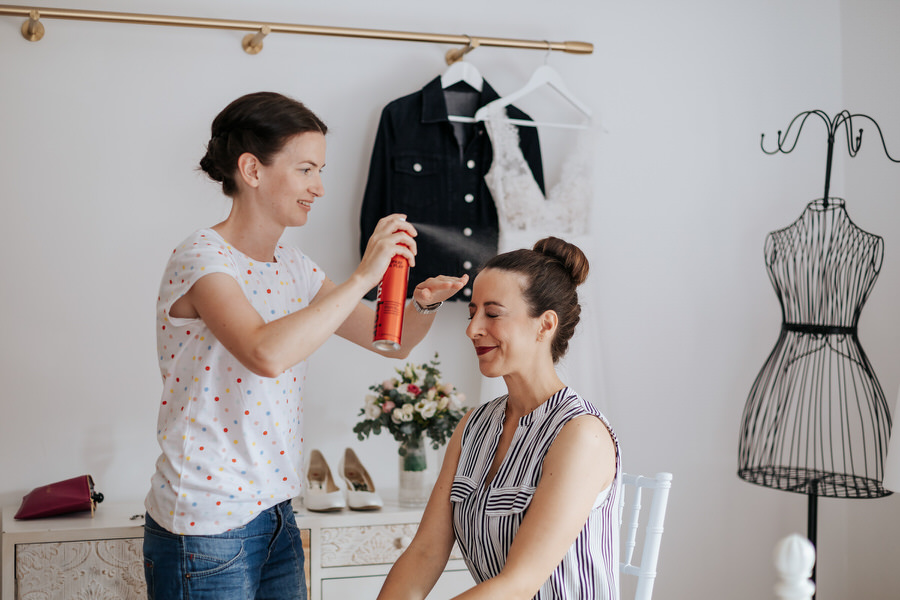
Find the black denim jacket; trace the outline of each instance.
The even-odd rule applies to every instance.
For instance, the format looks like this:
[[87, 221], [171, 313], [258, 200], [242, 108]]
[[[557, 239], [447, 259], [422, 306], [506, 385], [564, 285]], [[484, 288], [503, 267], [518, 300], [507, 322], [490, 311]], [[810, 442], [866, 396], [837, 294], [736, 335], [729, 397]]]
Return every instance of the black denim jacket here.
[[[415, 286], [429, 277], [441, 274], [456, 276], [468, 273], [471, 278], [466, 288], [451, 299], [469, 302], [474, 275], [483, 262], [496, 254], [498, 241], [498, 218], [494, 202], [483, 178], [492, 163], [492, 148], [483, 123], [464, 125], [450, 122], [443, 88], [438, 76], [421, 90], [390, 102], [383, 110], [375, 141], [360, 217], [360, 250], [362, 254], [379, 218], [392, 213], [403, 213], [418, 230], [416, 266], [411, 269], [407, 296], [411, 297]], [[539, 186], [544, 187], [539, 138], [535, 127], [519, 127], [520, 146]], [[500, 97], [486, 80], [471, 111]], [[513, 106], [508, 106], [507, 113], [510, 118], [529, 119], [528, 115]], [[462, 148], [457, 137], [464, 130], [467, 138]], [[374, 289], [366, 296], [371, 300], [375, 298]]]

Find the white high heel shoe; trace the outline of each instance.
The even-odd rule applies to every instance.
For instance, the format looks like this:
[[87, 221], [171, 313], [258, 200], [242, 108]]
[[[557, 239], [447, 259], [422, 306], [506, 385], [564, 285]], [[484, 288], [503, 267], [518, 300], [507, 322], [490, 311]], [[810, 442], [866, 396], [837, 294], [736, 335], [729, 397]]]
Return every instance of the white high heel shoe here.
[[376, 510], [383, 507], [383, 500], [377, 492], [371, 478], [352, 448], [346, 448], [339, 466], [339, 473], [345, 482], [347, 489], [347, 504], [351, 510]]
[[304, 498], [305, 505], [308, 510], [316, 512], [326, 512], [339, 511], [346, 507], [344, 496], [340, 488], [336, 485], [329, 467], [320, 450], [314, 449], [309, 454], [306, 472], [307, 485]]

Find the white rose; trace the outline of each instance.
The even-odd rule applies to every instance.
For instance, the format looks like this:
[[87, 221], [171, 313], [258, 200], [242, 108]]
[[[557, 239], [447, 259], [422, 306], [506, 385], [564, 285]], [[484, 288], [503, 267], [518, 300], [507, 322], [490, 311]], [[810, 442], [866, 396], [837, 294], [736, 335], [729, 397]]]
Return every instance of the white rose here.
[[391, 414], [391, 418], [394, 423], [397, 424], [401, 423], [404, 419], [403, 418], [403, 411], [399, 408], [394, 408]]
[[415, 408], [424, 419], [429, 419], [434, 416], [438, 408], [438, 406], [436, 402], [423, 399], [418, 402], [415, 406]]
[[438, 410], [442, 410], [446, 409], [449, 404], [449, 397], [447, 396], [443, 396], [439, 399], [438, 404]]
[[415, 407], [411, 404], [404, 404], [401, 410], [402, 416], [402, 421], [408, 421], [412, 420], [415, 411]]
[[373, 403], [369, 404], [367, 403], [364, 410], [364, 413], [367, 419], [377, 419], [383, 413], [382, 408], [377, 405]]
[[465, 395], [461, 393], [457, 393], [449, 396], [449, 406], [451, 410], [460, 410], [463, 406], [465, 399]]

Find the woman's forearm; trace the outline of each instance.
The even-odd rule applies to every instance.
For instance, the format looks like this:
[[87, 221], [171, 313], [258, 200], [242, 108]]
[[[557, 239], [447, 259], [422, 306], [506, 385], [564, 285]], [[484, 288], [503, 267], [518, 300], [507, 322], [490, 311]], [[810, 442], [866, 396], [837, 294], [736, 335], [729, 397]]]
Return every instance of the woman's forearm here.
[[422, 600], [427, 596], [438, 580], [446, 565], [449, 555], [442, 560], [436, 553], [423, 553], [410, 546], [395, 563], [391, 569], [378, 597], [378, 600]]

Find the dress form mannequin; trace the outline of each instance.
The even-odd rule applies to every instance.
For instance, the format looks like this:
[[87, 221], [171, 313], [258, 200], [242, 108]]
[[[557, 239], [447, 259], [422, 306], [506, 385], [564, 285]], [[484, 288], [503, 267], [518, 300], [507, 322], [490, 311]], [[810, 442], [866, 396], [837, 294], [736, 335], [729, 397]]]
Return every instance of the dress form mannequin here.
[[766, 266], [782, 307], [783, 322], [779, 339], [753, 385], [745, 407], [741, 428], [738, 475], [749, 482], [808, 495], [808, 539], [817, 546], [817, 497], [875, 498], [891, 494], [882, 484], [886, 451], [891, 429], [891, 417], [880, 384], [860, 344], [856, 330], [860, 313], [882, 265], [883, 238], [863, 231], [849, 219], [843, 199], [829, 197], [833, 153], [837, 130], [844, 128], [849, 156], [855, 157], [861, 148], [863, 129], [853, 138], [853, 119], [865, 119], [875, 127], [888, 160], [900, 162], [889, 154], [880, 126], [871, 117], [842, 110], [832, 118], [819, 109], [796, 114], [784, 132], [778, 131], [776, 149], [766, 151], [764, 133], [759, 141], [765, 154], [792, 153], [805, 122], [813, 115], [825, 123], [828, 133], [824, 193], [821, 199], [810, 203], [800, 218], [786, 228], [770, 233], [766, 241]]
[[858, 228], [850, 219], [842, 199], [814, 200], [796, 222], [767, 236], [765, 251], [767, 269], [782, 308], [783, 322], [777, 344], [754, 382], [744, 411], [739, 450], [739, 476], [747, 481], [783, 490], [819, 496], [863, 498], [879, 497], [887, 494], [881, 484], [884, 455], [890, 429], [890, 415], [882, 388], [858, 340], [857, 327], [860, 313], [878, 275], [883, 257], [883, 239]]

